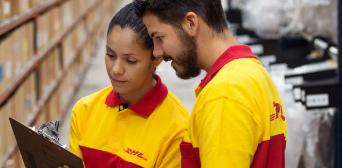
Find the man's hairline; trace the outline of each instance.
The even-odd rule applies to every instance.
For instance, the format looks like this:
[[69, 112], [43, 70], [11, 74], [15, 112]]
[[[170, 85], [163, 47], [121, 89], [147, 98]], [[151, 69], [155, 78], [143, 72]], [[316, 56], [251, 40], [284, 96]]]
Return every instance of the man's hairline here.
[[[176, 32], [180, 30], [178, 29], [182, 29], [184, 32], [184, 30], [181, 23], [180, 22], [178, 26], [177, 24], [172, 24], [172, 22], [168, 22], [167, 20], [164, 20], [160, 17], [156, 13], [149, 10], [145, 10], [143, 14], [142, 13], [142, 18], [148, 14], [150, 14], [154, 16], [162, 23], [170, 25]], [[187, 12], [186, 12], [183, 18], [184, 20], [184, 18], [188, 12], [192, 12], [196, 14], [198, 18], [202, 20], [211, 30], [213, 33], [219, 35], [223, 33], [224, 35], [224, 31], [227, 30], [229, 31], [229, 28], [227, 27], [226, 26], [222, 32], [217, 32], [214, 28], [210, 27], [202, 17], [201, 15], [194, 11], [189, 11]], [[150, 36], [152, 38], [153, 38], [152, 36], [153, 32]]]

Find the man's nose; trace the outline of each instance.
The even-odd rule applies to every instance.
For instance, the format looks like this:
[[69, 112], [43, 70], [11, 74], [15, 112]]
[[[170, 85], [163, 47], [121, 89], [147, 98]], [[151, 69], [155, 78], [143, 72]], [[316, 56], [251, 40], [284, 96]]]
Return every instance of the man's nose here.
[[155, 45], [153, 51], [153, 55], [158, 58], [161, 57], [163, 57], [164, 53], [163, 49], [158, 45]]

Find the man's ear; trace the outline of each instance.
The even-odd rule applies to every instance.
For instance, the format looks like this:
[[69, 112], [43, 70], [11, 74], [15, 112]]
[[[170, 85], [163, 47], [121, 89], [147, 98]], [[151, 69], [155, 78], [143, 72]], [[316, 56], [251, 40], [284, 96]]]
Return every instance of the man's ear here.
[[182, 23], [182, 26], [184, 30], [185, 31], [191, 36], [195, 36], [197, 33], [199, 25], [199, 19], [197, 14], [193, 12], [187, 12], [184, 17], [184, 19]]

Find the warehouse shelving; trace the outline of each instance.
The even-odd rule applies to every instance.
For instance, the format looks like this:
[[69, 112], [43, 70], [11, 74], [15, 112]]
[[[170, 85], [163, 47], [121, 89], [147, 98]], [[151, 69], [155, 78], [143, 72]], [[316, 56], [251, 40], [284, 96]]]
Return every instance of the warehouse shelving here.
[[[342, 167], [342, 120], [341, 107], [335, 115], [334, 123], [335, 141], [335, 168], [339, 168]], [[338, 44], [339, 51], [342, 51], [342, 44], [341, 46], [342, 38], [342, 0], [339, 0], [338, 3], [338, 36], [339, 46]], [[338, 57], [338, 81], [341, 87], [342, 81], [342, 69], [341, 71], [342, 65], [342, 52], [339, 52]]]
[[[0, 152], [0, 167], [23, 166], [22, 163], [17, 163], [20, 157], [19, 152], [11, 131], [8, 131], [9, 126], [8, 117], [14, 115], [4, 110], [15, 107], [15, 115], [21, 116], [23, 122], [28, 125], [38, 125], [49, 120], [55, 120], [64, 116], [70, 101], [71, 96], [79, 87], [82, 77], [88, 66], [90, 61], [89, 57], [96, 48], [96, 42], [103, 30], [108, 20], [114, 13], [115, 3], [109, 0], [88, 0], [87, 2], [80, 0], [50, 0], [41, 3], [22, 13], [0, 22], [0, 42], [10, 36], [19, 29], [27, 25], [32, 25], [33, 30], [32, 33], [33, 43], [31, 47], [33, 51], [32, 56], [28, 56], [27, 62], [23, 62], [20, 70], [16, 73], [14, 78], [8, 83], [3, 91], [0, 91], [0, 113], [3, 123], [2, 127], [8, 127], [6, 131], [7, 135], [1, 135], [0, 129], [0, 138], [6, 138], [11, 137], [8, 141], [12, 143], [6, 145], [2, 154]], [[78, 10], [72, 10], [76, 13], [69, 24], [61, 26], [54, 22], [59, 26], [58, 31], [53, 34], [48, 34], [49, 37], [44, 37], [44, 34], [39, 34], [40, 20], [47, 15], [60, 14], [58, 10], [68, 3], [76, 6]], [[22, 94], [22, 90], [29, 89], [24, 84], [31, 80], [34, 81], [34, 86], [29, 87], [35, 91], [34, 102], [28, 113], [20, 110], [24, 109], [15, 104]], [[49, 40], [47, 41], [39, 41], [41, 37]], [[61, 102], [63, 98], [69, 99]], [[64, 105], [56, 105], [56, 103], [62, 104]], [[2, 145], [0, 142], [0, 150]]]

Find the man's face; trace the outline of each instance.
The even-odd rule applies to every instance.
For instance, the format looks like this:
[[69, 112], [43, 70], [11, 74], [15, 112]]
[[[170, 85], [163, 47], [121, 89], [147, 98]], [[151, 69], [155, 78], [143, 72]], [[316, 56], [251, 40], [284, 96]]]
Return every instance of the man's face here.
[[171, 66], [175, 69], [177, 76], [183, 79], [188, 79], [192, 77], [198, 76], [201, 70], [197, 66], [197, 46], [195, 40], [190, 36], [181, 28], [176, 28], [168, 24], [162, 22], [154, 15], [150, 13], [146, 13], [143, 18], [144, 23], [146, 26], [150, 35], [153, 40], [154, 46], [153, 55], [156, 57], [162, 57], [166, 60], [172, 60]]

